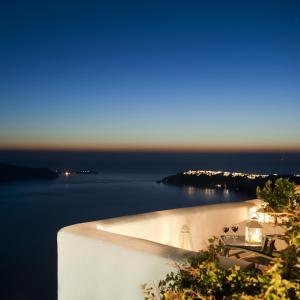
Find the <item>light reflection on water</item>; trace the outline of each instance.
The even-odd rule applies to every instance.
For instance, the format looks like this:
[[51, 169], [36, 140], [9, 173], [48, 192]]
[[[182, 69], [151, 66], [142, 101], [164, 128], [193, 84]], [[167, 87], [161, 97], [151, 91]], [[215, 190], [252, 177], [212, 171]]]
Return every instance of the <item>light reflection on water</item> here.
[[224, 188], [224, 189], [203, 188], [202, 188], [191, 186], [185, 186], [184, 185], [183, 190], [187, 197], [191, 199], [205, 199], [210, 200], [218, 198], [223, 200], [226, 201], [230, 200], [230, 198], [234, 192], [230, 192], [229, 189]]
[[[240, 201], [248, 199], [247, 195], [219, 189], [201, 189], [193, 187], [178, 188], [179, 187], [155, 183], [164, 176], [160, 174], [102, 174], [95, 175], [73, 175], [46, 182], [38, 181], [0, 184], [0, 219], [2, 231], [1, 236], [1, 243], [6, 247], [0, 247], [0, 257], [2, 257], [1, 266], [3, 270], [0, 280], [3, 284], [1, 299], [18, 299], [18, 294], [25, 295], [31, 300], [56, 300], [57, 280], [56, 233], [62, 227], [72, 224], [123, 215], [135, 214], [150, 211], [232, 201]], [[40, 289], [38, 294], [35, 288], [37, 285]]]

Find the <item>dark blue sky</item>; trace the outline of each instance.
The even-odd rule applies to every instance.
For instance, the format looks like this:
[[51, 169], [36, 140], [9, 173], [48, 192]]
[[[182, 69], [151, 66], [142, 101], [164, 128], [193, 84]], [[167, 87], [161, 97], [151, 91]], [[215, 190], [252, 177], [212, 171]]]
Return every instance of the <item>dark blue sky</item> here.
[[102, 149], [197, 149], [201, 150], [244, 149], [289, 149], [300, 150], [300, 124], [299, 120], [300, 102], [300, 1], [126, 1], [11, 1], [1, 2], [0, 15], [0, 148], [79, 148]]

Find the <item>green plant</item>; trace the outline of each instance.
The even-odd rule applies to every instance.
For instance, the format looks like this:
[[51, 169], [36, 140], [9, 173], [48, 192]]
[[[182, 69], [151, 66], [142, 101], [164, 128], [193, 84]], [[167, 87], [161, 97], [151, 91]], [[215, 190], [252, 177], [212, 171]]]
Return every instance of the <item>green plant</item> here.
[[210, 239], [208, 249], [204, 251], [200, 251], [196, 256], [188, 258], [185, 263], [176, 264], [178, 271], [169, 273], [165, 278], [159, 282], [158, 289], [159, 294], [155, 293], [153, 287], [146, 285], [143, 287], [145, 299], [150, 300], [162, 299], [163, 300], [190, 300], [194, 299], [203, 300], [252, 300], [257, 299], [261, 300], [265, 299], [270, 300], [289, 299], [293, 300], [300, 299], [300, 275], [299, 271], [300, 253], [300, 207], [283, 211], [279, 214], [287, 217], [285, 239], [288, 245], [279, 258], [267, 267], [263, 272], [259, 271], [253, 267], [243, 271], [237, 266], [225, 271], [219, 267], [218, 257], [222, 252], [222, 245], [217, 238]]
[[239, 299], [243, 300], [258, 299], [278, 300], [281, 299], [290, 299], [294, 300], [299, 299], [300, 295], [299, 268], [293, 278], [286, 279], [285, 274], [285, 260], [279, 259], [274, 263], [262, 274], [257, 270], [253, 268], [243, 271], [237, 266], [227, 270], [220, 269], [217, 263], [212, 262], [208, 259], [207, 253], [201, 252], [196, 259], [199, 263], [199, 257], [201, 257], [202, 262], [196, 266], [191, 266], [196, 262], [192, 259], [191, 263], [179, 264], [177, 273], [172, 272], [168, 274], [165, 279], [160, 281], [158, 288], [159, 288], [160, 296], [155, 295], [152, 287], [145, 286], [145, 299], [150, 300], [160, 299], [165, 300], [189, 300], [193, 299], [210, 300]]
[[283, 267], [284, 277], [288, 279], [298, 279], [300, 283], [299, 267], [300, 259], [300, 207], [296, 208], [298, 209], [292, 210], [286, 210], [281, 214], [288, 220], [284, 224], [286, 228], [285, 236], [284, 238], [288, 246], [282, 253], [281, 257], [284, 262]]
[[243, 271], [237, 266], [229, 270], [222, 270], [219, 266], [218, 256], [222, 254], [223, 250], [222, 245], [218, 239], [215, 237], [209, 240], [209, 245], [207, 251], [199, 251], [196, 256], [187, 258], [186, 262], [181, 264], [177, 264], [178, 269], [177, 273], [172, 272], [167, 274], [166, 278], [160, 281], [158, 287], [160, 294], [159, 298], [155, 297], [152, 287], [144, 286], [144, 291], [145, 299], [149, 300], [158, 299], [168, 300], [187, 299], [221, 299], [245, 292], [256, 291], [256, 295], [260, 290], [261, 284], [257, 278], [259, 271], [253, 268]]
[[266, 182], [265, 186], [263, 188], [257, 187], [256, 192], [258, 198], [263, 200], [267, 204], [267, 208], [272, 212], [278, 213], [283, 211], [287, 209], [295, 209], [299, 202], [299, 194], [296, 193], [296, 189], [295, 184], [287, 179], [279, 178], [273, 184], [270, 180]]

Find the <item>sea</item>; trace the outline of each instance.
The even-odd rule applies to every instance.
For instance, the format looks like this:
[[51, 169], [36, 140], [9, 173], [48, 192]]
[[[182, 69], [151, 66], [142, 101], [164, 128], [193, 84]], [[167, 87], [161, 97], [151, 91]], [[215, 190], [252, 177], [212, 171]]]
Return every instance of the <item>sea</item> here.
[[60, 152], [0, 151], [0, 162], [33, 167], [49, 167], [55, 170], [94, 170], [99, 174], [74, 174], [70, 176], [61, 176], [57, 179], [48, 181], [32, 181], [4, 183], [0, 184], [0, 230], [1, 234], [0, 253], [0, 300], [57, 300], [57, 248], [56, 237], [58, 229], [72, 224], [120, 216], [166, 209], [247, 200], [250, 195], [231, 191], [208, 189], [182, 188], [156, 183], [166, 176], [190, 169], [233, 171], [266, 174], [300, 174], [300, 153], [134, 153]]

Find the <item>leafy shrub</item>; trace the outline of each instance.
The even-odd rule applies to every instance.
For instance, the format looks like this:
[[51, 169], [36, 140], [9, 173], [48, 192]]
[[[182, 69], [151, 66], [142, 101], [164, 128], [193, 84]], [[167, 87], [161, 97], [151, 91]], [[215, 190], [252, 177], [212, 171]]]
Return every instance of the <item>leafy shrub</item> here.
[[299, 203], [299, 196], [296, 192], [295, 184], [287, 179], [282, 178], [278, 178], [273, 184], [272, 181], [268, 180], [263, 188], [257, 187], [256, 192], [258, 198], [263, 200], [266, 204], [268, 209], [272, 212], [278, 213], [283, 211], [287, 209], [295, 209]]
[[[210, 239], [208, 249], [199, 251], [196, 256], [188, 258], [185, 263], [176, 264], [178, 271], [167, 274], [165, 278], [160, 281], [157, 289], [148, 285], [143, 285], [144, 297], [145, 300], [153, 300], [157, 299], [168, 300], [190, 300], [194, 299], [203, 300], [242, 300], [265, 299], [270, 300], [289, 299], [293, 300], [300, 299], [300, 274], [299, 270], [300, 258], [300, 210], [299, 203], [294, 192], [294, 185], [286, 181], [277, 179], [273, 188], [271, 183], [267, 183], [263, 189], [258, 189], [258, 194], [265, 200], [272, 210], [285, 217], [286, 234], [284, 238], [288, 245], [279, 258], [274, 261], [262, 272], [254, 268], [253, 266], [242, 272], [237, 265], [227, 270], [220, 269], [218, 257], [222, 252], [222, 245], [217, 238]], [[280, 199], [277, 203], [273, 202], [275, 199]]]

